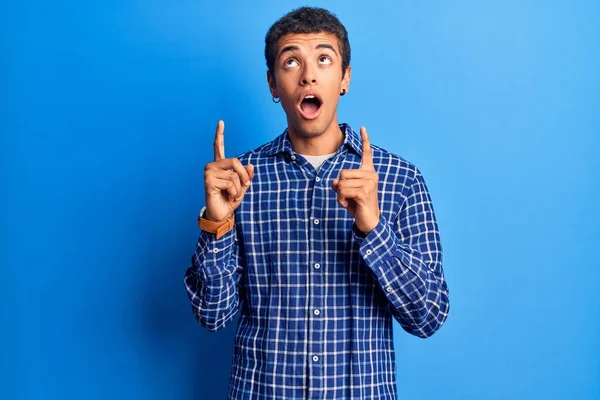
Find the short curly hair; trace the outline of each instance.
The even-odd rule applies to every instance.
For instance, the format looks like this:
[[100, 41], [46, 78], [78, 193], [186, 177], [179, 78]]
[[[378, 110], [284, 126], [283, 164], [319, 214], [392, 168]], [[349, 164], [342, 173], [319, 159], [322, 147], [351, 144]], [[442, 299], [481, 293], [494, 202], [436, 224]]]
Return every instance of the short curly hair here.
[[350, 64], [351, 50], [347, 30], [337, 17], [326, 9], [314, 7], [301, 7], [290, 12], [282, 17], [273, 24], [268, 31], [265, 38], [265, 57], [269, 73], [273, 76], [278, 41], [287, 34], [301, 34], [318, 33], [323, 32], [332, 34], [337, 37], [342, 57], [342, 75]]

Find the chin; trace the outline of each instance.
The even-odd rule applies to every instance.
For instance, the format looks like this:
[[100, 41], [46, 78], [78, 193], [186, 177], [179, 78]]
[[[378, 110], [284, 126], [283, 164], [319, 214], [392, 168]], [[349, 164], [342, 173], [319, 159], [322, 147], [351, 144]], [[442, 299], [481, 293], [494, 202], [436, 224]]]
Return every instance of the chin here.
[[297, 133], [303, 137], [308, 138], [316, 137], [321, 135], [325, 133], [328, 129], [329, 125], [319, 118], [312, 120], [306, 120], [299, 118], [292, 123]]
[[298, 130], [297, 128], [298, 133], [304, 137], [314, 137], [322, 135], [325, 131], [325, 130], [327, 130], [322, 127], [318, 126], [300, 126]]

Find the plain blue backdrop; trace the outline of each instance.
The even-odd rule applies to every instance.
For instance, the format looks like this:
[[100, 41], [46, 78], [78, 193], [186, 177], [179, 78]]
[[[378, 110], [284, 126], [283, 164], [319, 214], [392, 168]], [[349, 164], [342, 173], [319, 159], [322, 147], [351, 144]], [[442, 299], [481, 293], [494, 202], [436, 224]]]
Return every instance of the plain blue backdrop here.
[[[182, 280], [197, 239], [196, 214], [203, 204], [203, 166], [211, 160], [214, 129], [218, 118], [226, 120], [226, 154], [235, 155], [271, 140], [286, 127], [283, 109], [270, 101], [263, 51], [265, 30], [280, 16], [303, 3], [292, 1], [212, 2], [190, 1], [4, 1], [0, 6], [0, 118], [1, 227], [0, 278], [1, 344], [0, 399], [220, 399], [226, 396], [236, 320], [220, 333], [207, 333], [193, 319]], [[339, 120], [368, 127], [372, 141], [418, 165], [428, 182], [441, 230], [452, 307], [446, 325], [429, 340], [413, 338], [395, 326], [399, 394], [405, 399], [600, 399], [600, 212], [600, 39], [600, 4], [596, 1], [467, 1], [319, 2], [337, 14], [349, 30], [353, 53], [353, 77], [349, 94], [340, 100]]]

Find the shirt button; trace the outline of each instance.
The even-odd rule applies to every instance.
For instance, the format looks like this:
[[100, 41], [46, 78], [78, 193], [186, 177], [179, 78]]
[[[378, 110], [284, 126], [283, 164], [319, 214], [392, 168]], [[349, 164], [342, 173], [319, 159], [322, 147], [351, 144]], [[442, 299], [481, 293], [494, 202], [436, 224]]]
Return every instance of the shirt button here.
[[317, 262], [314, 266], [315, 269], [319, 269], [320, 268], [320, 264], [318, 263]]
[[218, 248], [214, 248], [213, 251], [213, 253], [218, 253], [219, 249], [218, 251]]
[[391, 286], [387, 286], [386, 289], [387, 292], [392, 292], [392, 290], [393, 290]]
[[317, 219], [315, 219], [314, 222], [315, 225], [318, 225], [320, 221]]
[[320, 177], [316, 177], [316, 182], [320, 182], [321, 180], [321, 178]]
[[295, 161], [296, 160], [296, 156], [292, 155], [291, 157], [292, 161]]
[[371, 249], [367, 249], [369, 250], [366, 250], [366, 255], [371, 255], [372, 254], [372, 250]]
[[319, 358], [319, 357], [315, 355], [314, 357], [313, 355], [313, 360], [314, 362], [318, 362]]
[[320, 310], [316, 309], [314, 310], [314, 314], [318, 316], [319, 314], [320, 316]]

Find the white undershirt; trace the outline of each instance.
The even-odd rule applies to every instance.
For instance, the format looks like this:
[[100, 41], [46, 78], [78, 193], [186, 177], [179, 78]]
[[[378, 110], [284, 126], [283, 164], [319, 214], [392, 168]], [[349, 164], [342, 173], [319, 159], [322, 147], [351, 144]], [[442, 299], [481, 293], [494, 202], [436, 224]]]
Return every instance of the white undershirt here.
[[316, 171], [318, 171], [324, 162], [335, 155], [335, 153], [330, 154], [314, 156], [305, 155], [301, 154], [306, 160], [312, 164]]

